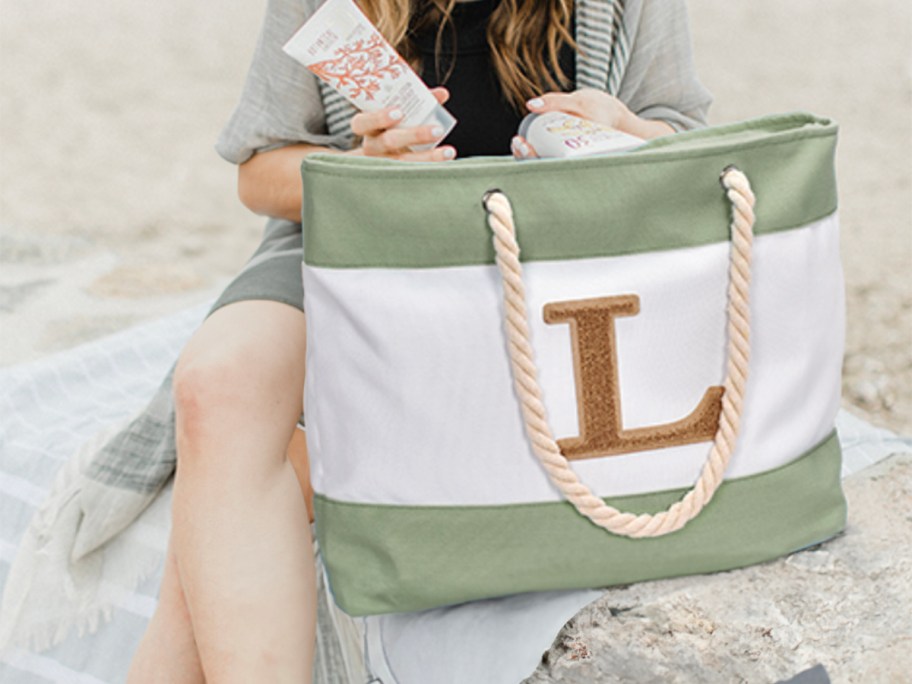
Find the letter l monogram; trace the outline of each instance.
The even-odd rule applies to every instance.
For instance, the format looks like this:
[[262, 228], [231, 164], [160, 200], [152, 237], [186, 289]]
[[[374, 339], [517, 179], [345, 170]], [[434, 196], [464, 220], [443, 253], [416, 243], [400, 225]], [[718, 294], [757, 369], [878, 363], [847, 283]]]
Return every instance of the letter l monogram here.
[[670, 423], [627, 430], [623, 430], [618, 372], [618, 365], [614, 319], [621, 316], [635, 316], [639, 311], [639, 297], [634, 294], [551, 303], [544, 307], [544, 321], [549, 324], [568, 322], [573, 350], [579, 421], [579, 436], [557, 440], [558, 445], [566, 459], [578, 460], [674, 446], [712, 440], [716, 432], [721, 411], [721, 400], [724, 390], [722, 386], [712, 386], [707, 389], [697, 407], [683, 419]]

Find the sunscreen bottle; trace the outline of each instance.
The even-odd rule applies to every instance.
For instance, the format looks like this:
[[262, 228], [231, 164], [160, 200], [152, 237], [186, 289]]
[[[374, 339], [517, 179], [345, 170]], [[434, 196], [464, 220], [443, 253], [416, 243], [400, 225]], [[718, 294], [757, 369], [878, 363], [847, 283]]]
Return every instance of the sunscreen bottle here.
[[570, 158], [627, 151], [644, 144], [644, 140], [604, 125], [561, 112], [553, 111], [540, 114], [534, 113], [527, 115], [520, 124], [518, 134], [523, 137], [541, 158]]

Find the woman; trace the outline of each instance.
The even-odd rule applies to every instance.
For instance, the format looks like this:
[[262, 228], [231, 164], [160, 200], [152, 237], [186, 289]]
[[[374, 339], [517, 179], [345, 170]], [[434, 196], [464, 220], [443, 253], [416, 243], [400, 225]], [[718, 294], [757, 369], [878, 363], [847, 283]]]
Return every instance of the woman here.
[[158, 608], [132, 664], [129, 682], [270, 682], [310, 681], [315, 627], [314, 565], [305, 502], [286, 449], [302, 409], [305, 331], [300, 274], [301, 159], [316, 150], [438, 163], [460, 156], [509, 153], [522, 157], [532, 154], [525, 142], [512, 136], [527, 111], [562, 110], [610, 125], [647, 139], [703, 124], [710, 98], [694, 76], [683, 0], [578, 1], [566, 0], [361, 0], [360, 5], [460, 121], [453, 133], [432, 151], [410, 152], [408, 146], [435, 140], [431, 127], [399, 128], [397, 110], [351, 114], [306, 71], [281, 52], [281, 46], [315, 9], [319, 0], [271, 0], [241, 102], [217, 144], [220, 155], [239, 165], [238, 191], [244, 205], [270, 219], [259, 251], [219, 300], [181, 355], [173, 378], [176, 424], [177, 471], [173, 494], [173, 524]]

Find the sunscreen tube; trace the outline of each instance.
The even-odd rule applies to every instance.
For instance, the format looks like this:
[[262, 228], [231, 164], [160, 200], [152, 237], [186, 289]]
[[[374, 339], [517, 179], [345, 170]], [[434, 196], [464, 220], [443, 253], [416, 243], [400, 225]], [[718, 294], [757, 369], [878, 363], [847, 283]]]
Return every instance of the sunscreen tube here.
[[528, 114], [520, 124], [518, 134], [526, 139], [540, 158], [569, 158], [626, 151], [644, 144], [643, 139], [597, 123], [561, 112], [553, 111], [540, 114]]
[[[444, 132], [440, 139], [444, 138], [456, 124], [456, 119], [441, 106], [425, 84], [372, 24], [352, 0], [327, 0], [282, 48], [285, 52], [346, 98], [353, 106], [368, 113], [388, 107], [398, 107], [404, 114], [399, 126], [439, 125]], [[413, 151], [432, 149], [437, 143], [412, 146]]]

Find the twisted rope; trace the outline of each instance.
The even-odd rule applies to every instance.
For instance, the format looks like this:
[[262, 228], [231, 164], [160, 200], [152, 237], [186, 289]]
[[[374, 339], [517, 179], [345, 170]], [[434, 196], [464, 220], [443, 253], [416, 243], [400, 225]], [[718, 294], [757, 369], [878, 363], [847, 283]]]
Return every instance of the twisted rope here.
[[724, 170], [720, 179], [732, 207], [732, 247], [730, 257], [728, 303], [728, 360], [719, 426], [697, 483], [678, 501], [660, 513], [635, 515], [609, 506], [580, 481], [561, 452], [550, 430], [529, 338], [529, 329], [522, 269], [510, 202], [500, 190], [486, 192], [484, 200], [489, 225], [493, 233], [497, 264], [503, 282], [506, 328], [515, 390], [520, 400], [526, 431], [533, 450], [553, 483], [576, 509], [595, 524], [614, 534], [636, 538], [661, 536], [680, 529], [706, 506], [723, 480], [724, 473], [734, 450], [739, 430], [750, 352], [749, 296], [754, 197], [747, 178], [733, 166]]

